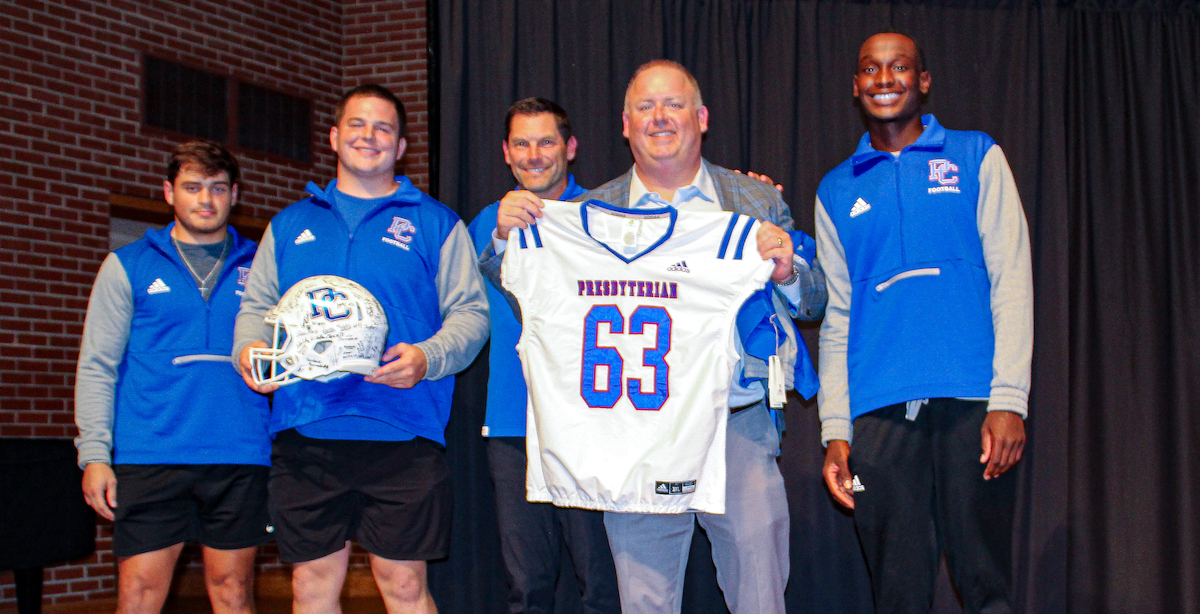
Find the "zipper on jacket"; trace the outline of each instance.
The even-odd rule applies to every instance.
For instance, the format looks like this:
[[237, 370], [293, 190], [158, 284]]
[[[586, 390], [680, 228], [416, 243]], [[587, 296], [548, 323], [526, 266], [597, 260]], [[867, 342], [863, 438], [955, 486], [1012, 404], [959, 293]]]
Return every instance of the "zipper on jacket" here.
[[905, 234], [904, 229], [905, 223], [904, 216], [903, 195], [901, 181], [901, 172], [900, 163], [903, 150], [900, 155], [893, 156], [895, 181], [896, 182], [897, 208], [899, 219], [899, 237], [901, 264], [907, 266], [907, 261], [905, 245]]
[[210, 301], [204, 301], [206, 313], [205, 316], [205, 346], [206, 348], [210, 347], [211, 341], [211, 300], [212, 296], [210, 293]]
[[230, 362], [230, 356], [205, 354], [195, 354], [193, 355], [186, 355], [175, 357], [172, 361], [173, 366], [195, 362]]
[[936, 276], [940, 275], [940, 268], [936, 267], [926, 267], [928, 268], [915, 269], [902, 272], [897, 274], [885, 281], [875, 286], [876, 292], [882, 292], [895, 283], [904, 279], [920, 276]]

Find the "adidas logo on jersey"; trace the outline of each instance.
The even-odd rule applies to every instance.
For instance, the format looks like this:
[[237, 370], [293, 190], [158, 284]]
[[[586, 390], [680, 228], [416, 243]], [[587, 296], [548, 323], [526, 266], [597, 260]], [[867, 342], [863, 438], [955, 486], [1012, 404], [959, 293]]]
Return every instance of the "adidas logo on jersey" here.
[[163, 293], [170, 292], [170, 287], [160, 278], [156, 278], [147, 289], [147, 294], [152, 295]]
[[691, 494], [695, 492], [696, 484], [694, 480], [679, 482], [663, 482], [659, 481], [655, 483], [655, 493], [659, 495], [674, 495]]
[[865, 213], [871, 209], [871, 205], [860, 197], [857, 200], [850, 211], [849, 216], [853, 218]]
[[676, 271], [688, 273], [690, 270], [687, 265], [685, 261], [681, 261], [677, 263], [668, 267], [666, 271]]
[[306, 228], [303, 232], [298, 235], [294, 241], [294, 245], [299, 245], [305, 243], [315, 241], [316, 239], [315, 235], [308, 229]]
[[857, 493], [865, 491], [865, 488], [862, 484], [858, 476], [856, 474], [853, 478], [851, 488], [852, 492]]

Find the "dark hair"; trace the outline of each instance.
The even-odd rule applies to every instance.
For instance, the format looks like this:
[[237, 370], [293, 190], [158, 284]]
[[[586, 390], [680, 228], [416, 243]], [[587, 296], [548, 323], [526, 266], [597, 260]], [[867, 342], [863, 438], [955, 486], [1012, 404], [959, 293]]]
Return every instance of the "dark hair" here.
[[398, 138], [405, 138], [407, 125], [405, 107], [392, 91], [381, 85], [373, 83], [368, 83], [354, 87], [343, 94], [336, 107], [334, 119], [334, 125], [340, 124], [346, 105], [351, 98], [362, 96], [376, 97], [391, 103], [395, 108], [398, 118]]
[[505, 117], [505, 141], [511, 132], [511, 126], [513, 118], [518, 115], [536, 115], [548, 112], [554, 116], [557, 129], [565, 142], [571, 138], [572, 132], [567, 112], [560, 106], [551, 100], [539, 97], [533, 97], [519, 100], [511, 106]]
[[203, 175], [209, 178], [223, 171], [227, 173], [229, 181], [231, 185], [237, 184], [239, 179], [239, 165], [236, 159], [225, 147], [218, 143], [206, 140], [196, 140], [183, 143], [177, 146], [172, 153], [168, 163], [166, 176], [168, 181], [173, 184], [181, 168], [187, 165], [196, 165], [200, 167]]

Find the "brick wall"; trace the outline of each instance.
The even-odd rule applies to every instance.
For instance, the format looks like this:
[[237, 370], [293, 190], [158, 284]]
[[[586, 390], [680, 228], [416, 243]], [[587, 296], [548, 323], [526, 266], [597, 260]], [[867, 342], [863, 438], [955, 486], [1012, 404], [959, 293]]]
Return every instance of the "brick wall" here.
[[[0, 0], [0, 155], [0, 366], [0, 437], [73, 437], [73, 374], [88, 295], [94, 275], [108, 250], [109, 194], [160, 199], [165, 153], [185, 137], [141, 126], [141, 57], [148, 54], [314, 101], [313, 162], [307, 165], [252, 151], [234, 149], [244, 169], [238, 213], [265, 219], [300, 196], [308, 179], [329, 179], [334, 169], [326, 138], [337, 96], [346, 87], [372, 79], [396, 89], [409, 108], [409, 148], [403, 167], [421, 188], [428, 184], [424, 1], [266, 0], [262, 2], [191, 0]], [[113, 595], [115, 586], [110, 524], [98, 523], [96, 556], [46, 570], [46, 604]], [[16, 597], [11, 574], [0, 572], [0, 608], [11, 608]], [[260, 568], [278, 567], [272, 547], [260, 555]], [[184, 556], [194, 566], [194, 550]]]
[[406, 108], [408, 124], [408, 143], [401, 169], [422, 190], [427, 190], [429, 173], [429, 150], [426, 55], [426, 14], [424, 1], [366, 0], [346, 0], [343, 5], [344, 85], [346, 89], [367, 82], [379, 83], [389, 87], [400, 97]]

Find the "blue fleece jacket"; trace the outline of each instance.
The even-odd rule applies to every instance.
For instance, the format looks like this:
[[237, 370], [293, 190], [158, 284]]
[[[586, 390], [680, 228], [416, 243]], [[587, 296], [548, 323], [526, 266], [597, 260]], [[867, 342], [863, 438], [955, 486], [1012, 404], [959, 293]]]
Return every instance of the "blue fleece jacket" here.
[[[521, 333], [521, 327], [505, 298], [492, 284], [488, 282], [487, 289], [491, 335], [486, 415], [482, 434], [487, 437], [526, 437], [526, 418], [527, 390], [520, 361], [515, 348]], [[468, 227], [478, 257], [488, 247], [497, 225], [498, 201], [481, 210]], [[568, 175], [568, 184], [559, 200], [569, 200], [585, 192], [575, 181], [573, 175]]]
[[[1032, 303], [1027, 228], [1008, 166], [994, 141], [984, 133], [944, 129], [932, 115], [925, 115], [923, 135], [897, 155], [872, 149], [869, 134], [863, 137], [855, 154], [824, 177], [817, 192], [818, 243], [830, 286], [830, 310], [822, 330], [822, 394], [829, 402], [822, 407], [823, 439], [849, 439], [848, 423], [831, 430], [830, 425], [894, 403], [933, 397], [988, 397], [994, 407], [1024, 413], [1028, 389], [1028, 364], [1032, 335]], [[997, 329], [1007, 332], [1005, 352], [997, 355]], [[827, 370], [827, 355], [834, 361], [841, 350], [843, 363]], [[848, 412], [839, 406], [848, 386]]]
[[266, 428], [268, 409], [266, 398], [249, 390], [227, 362], [233, 339], [233, 328], [246, 277], [257, 246], [228, 228], [233, 243], [208, 301], [204, 301], [193, 278], [170, 239], [173, 224], [162, 230], [147, 230], [145, 238], [115, 251], [132, 289], [133, 310], [125, 352], [117, 372], [112, 430], [114, 464], [269, 464], [270, 444]]
[[[351, 230], [330, 200], [336, 181], [323, 190], [311, 182], [307, 189], [311, 196], [284, 209], [271, 221], [279, 288], [284, 292], [298, 281], [316, 275], [337, 275], [359, 282], [379, 300], [388, 317], [389, 329], [386, 348], [401, 342], [413, 344], [427, 339], [443, 326], [436, 280], [442, 246], [459, 220], [454, 212], [414, 187], [407, 178], [398, 177], [399, 188], [389, 198], [379, 203]], [[412, 434], [443, 443], [454, 384], [453, 378], [420, 381], [410, 389], [398, 389], [365, 382], [363, 376], [352, 374], [327, 382], [298, 382], [281, 388], [275, 393], [271, 433], [339, 416], [359, 416], [378, 420]]]

